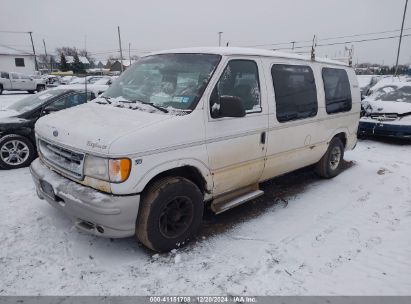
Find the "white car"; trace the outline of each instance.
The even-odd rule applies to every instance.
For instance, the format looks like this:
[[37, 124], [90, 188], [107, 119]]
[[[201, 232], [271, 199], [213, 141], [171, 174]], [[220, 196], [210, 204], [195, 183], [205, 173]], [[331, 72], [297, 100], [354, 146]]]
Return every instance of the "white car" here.
[[35, 91], [39, 92], [46, 89], [46, 81], [42, 79], [35, 79], [29, 76], [20, 73], [8, 72], [0, 72], [0, 95], [4, 91], [8, 90], [9, 91], [27, 91], [30, 93], [34, 93]]
[[363, 100], [362, 105], [364, 110], [364, 114], [360, 121], [359, 128], [359, 135], [370, 135], [385, 136], [410, 139], [411, 137], [411, 82], [395, 82], [381, 87], [374, 91], [372, 95]]
[[84, 84], [68, 84], [70, 85], [66, 85], [63, 87], [67, 89], [80, 90], [86, 90], [92, 92], [97, 96], [105, 92], [109, 87], [109, 85], [105, 84], [87, 84], [87, 86]]
[[341, 62], [262, 50], [224, 47], [183, 49], [150, 54], [141, 58], [118, 78], [102, 96], [89, 104], [46, 116], [35, 123], [39, 158], [32, 163], [31, 171], [39, 196], [68, 215], [79, 229], [104, 237], [124, 237], [135, 236], [146, 246], [157, 251], [167, 251], [181, 245], [194, 236], [202, 220], [205, 203], [217, 214], [262, 195], [258, 184], [277, 176], [315, 163], [316, 173], [325, 178], [332, 178], [341, 172], [344, 152], [355, 147], [360, 108], [360, 93], [354, 69]]
[[85, 84], [86, 82], [89, 84], [93, 84], [98, 81], [102, 80], [107, 82], [112, 80], [110, 76], [88, 76], [84, 77], [78, 77], [74, 79], [69, 83], [72, 84]]

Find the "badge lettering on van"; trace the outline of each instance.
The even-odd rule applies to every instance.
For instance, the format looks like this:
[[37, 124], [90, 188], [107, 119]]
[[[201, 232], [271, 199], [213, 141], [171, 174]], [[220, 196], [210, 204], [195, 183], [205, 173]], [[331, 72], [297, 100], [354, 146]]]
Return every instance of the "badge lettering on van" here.
[[107, 149], [107, 145], [101, 144], [96, 142], [88, 141], [87, 142], [87, 146], [88, 146], [94, 149], [95, 148], [101, 149], [102, 150]]

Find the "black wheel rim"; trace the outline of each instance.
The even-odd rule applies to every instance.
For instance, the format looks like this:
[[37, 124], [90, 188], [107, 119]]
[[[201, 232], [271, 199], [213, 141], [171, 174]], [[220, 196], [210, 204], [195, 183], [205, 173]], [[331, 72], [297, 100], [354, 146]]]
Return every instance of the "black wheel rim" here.
[[194, 209], [192, 200], [190, 198], [182, 196], [174, 198], [167, 203], [164, 207], [160, 215], [159, 220], [159, 225], [160, 231], [163, 236], [167, 238], [175, 238], [180, 236], [186, 232], [192, 222], [193, 218], [193, 213]]
[[27, 144], [22, 141], [18, 140], [10, 140], [5, 143], [1, 146], [0, 151], [0, 157], [2, 161], [8, 165], [13, 166], [17, 166], [23, 164], [28, 159], [30, 155], [30, 151], [27, 145]]

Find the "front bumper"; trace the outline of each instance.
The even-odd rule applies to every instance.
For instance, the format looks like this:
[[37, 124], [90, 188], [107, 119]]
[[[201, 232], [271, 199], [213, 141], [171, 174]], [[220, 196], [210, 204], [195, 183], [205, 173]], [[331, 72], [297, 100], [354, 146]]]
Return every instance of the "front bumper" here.
[[[133, 236], [135, 233], [135, 228], [140, 199], [140, 195], [120, 196], [106, 194], [74, 182], [50, 170], [40, 159], [37, 159], [31, 164], [30, 169], [36, 188], [39, 197], [46, 200], [52, 206], [62, 211], [73, 220], [77, 228], [92, 234], [105, 237], [117, 238]], [[46, 182], [54, 189], [55, 197], [50, 196], [44, 191], [41, 183]]]
[[405, 125], [393, 124], [381, 122], [370, 122], [360, 121], [358, 131], [358, 135], [370, 135], [383, 136], [401, 138], [407, 139], [411, 139], [411, 125]]

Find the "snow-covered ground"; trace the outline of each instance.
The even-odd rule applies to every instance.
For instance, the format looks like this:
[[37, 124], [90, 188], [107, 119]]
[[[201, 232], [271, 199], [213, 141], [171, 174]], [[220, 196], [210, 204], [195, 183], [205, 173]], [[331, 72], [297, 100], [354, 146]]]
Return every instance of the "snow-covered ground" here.
[[[191, 295], [195, 294], [300, 295], [411, 295], [411, 146], [394, 142], [362, 140], [354, 151], [346, 153], [346, 170], [334, 179], [321, 181], [307, 168], [263, 184], [265, 195], [254, 201], [217, 216], [208, 213], [198, 238], [185, 247], [166, 254], [154, 254], [141, 246], [132, 238], [118, 240], [100, 238], [77, 231], [66, 217], [36, 196], [29, 170], [0, 171], [0, 295], [141, 295], [156, 294]], [[0, 107], [14, 99], [9, 96], [0, 96]]]

